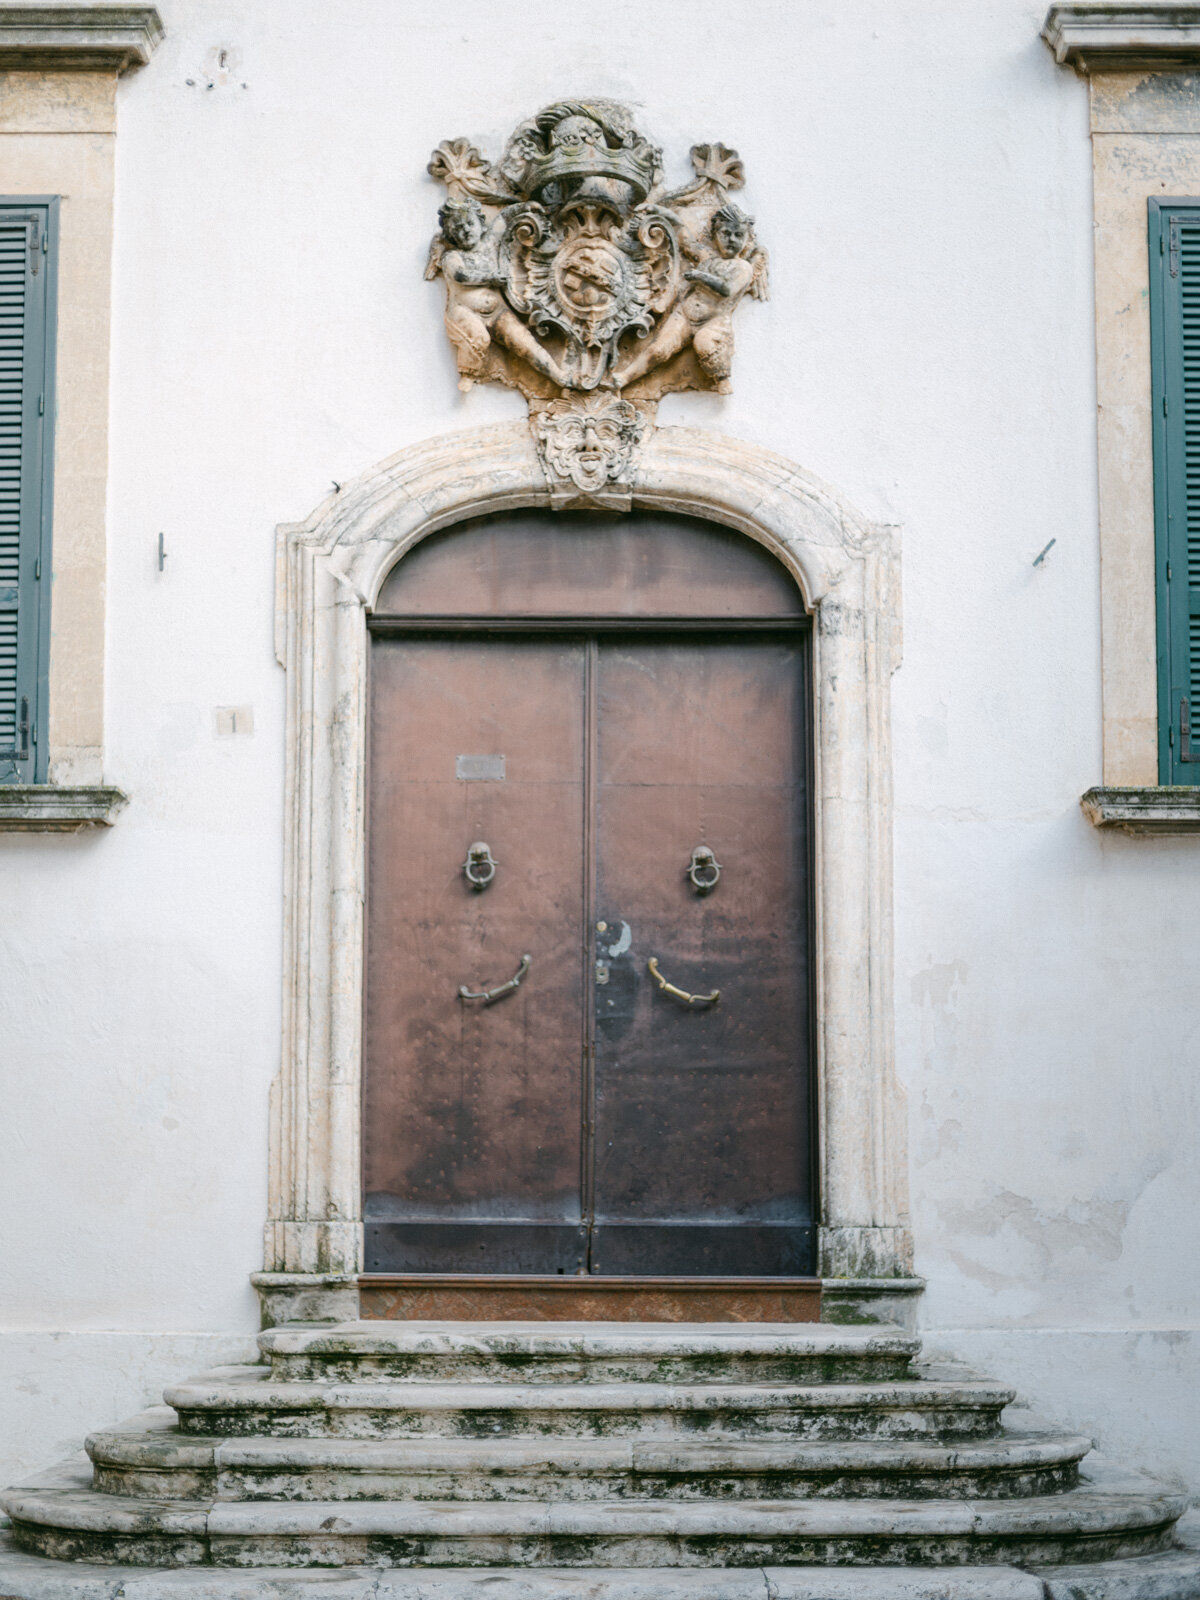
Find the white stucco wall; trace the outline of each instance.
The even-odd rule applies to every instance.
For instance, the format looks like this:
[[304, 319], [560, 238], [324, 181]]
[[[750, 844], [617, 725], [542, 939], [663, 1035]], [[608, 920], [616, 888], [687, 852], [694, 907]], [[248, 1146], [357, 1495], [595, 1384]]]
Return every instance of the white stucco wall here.
[[[930, 1337], [1021, 1386], [1050, 1414], [1094, 1431], [1109, 1450], [1200, 1486], [1197, 1096], [1200, 1019], [1193, 960], [1200, 841], [1101, 838], [1080, 815], [1078, 795], [1101, 776], [1089, 141], [1085, 85], [1058, 69], [1037, 37], [1043, 6], [1023, 0], [612, 0], [603, 10], [474, 0], [439, 9], [409, 0], [162, 0], [168, 40], [151, 65], [119, 84], [109, 520], [106, 774], [133, 798], [111, 833], [62, 838], [0, 836], [0, 1181], [5, 1222], [0, 1298], [0, 1480], [61, 1455], [64, 1445], [251, 1335], [266, 1192], [266, 1109], [279, 1041], [284, 680], [272, 654], [273, 531], [375, 461], [432, 433], [521, 415], [522, 401], [498, 390], [458, 394], [435, 286], [421, 280], [439, 194], [424, 165], [439, 139], [465, 133], [494, 155], [515, 122], [552, 98], [596, 92], [633, 103], [681, 182], [692, 141], [723, 139], [746, 159], [746, 203], [772, 256], [772, 300], [740, 313], [734, 396], [668, 399], [661, 418], [722, 429], [796, 459], [868, 515], [902, 527], [906, 661], [894, 680], [897, 1060], [910, 1097], [914, 1226]], [[252, 737], [215, 738], [214, 707], [253, 706]]]

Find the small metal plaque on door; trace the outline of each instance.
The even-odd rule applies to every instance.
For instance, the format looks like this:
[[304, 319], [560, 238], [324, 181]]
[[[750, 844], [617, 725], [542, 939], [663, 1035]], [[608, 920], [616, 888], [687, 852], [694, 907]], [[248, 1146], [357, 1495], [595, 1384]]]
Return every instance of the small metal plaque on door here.
[[455, 763], [455, 773], [457, 779], [469, 781], [492, 780], [505, 780], [505, 756], [501, 754], [458, 754]]

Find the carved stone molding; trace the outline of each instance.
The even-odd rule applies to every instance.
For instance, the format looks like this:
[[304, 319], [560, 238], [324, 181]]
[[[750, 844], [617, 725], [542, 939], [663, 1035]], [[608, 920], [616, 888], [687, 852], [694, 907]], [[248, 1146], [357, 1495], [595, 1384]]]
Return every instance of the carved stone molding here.
[[89, 4], [5, 4], [0, 7], [0, 70], [95, 71], [109, 69], [119, 72], [146, 64], [165, 35], [162, 22], [155, 5], [96, 2]]
[[[266, 1231], [266, 1268], [274, 1272], [346, 1274], [360, 1269], [362, 1242], [360, 1166], [367, 617], [388, 571], [425, 536], [467, 518], [553, 502], [530, 428], [517, 423], [437, 438], [405, 450], [327, 500], [305, 523], [279, 529], [277, 649], [287, 672], [285, 1003], [281, 1070], [272, 1091], [270, 1219]], [[817, 907], [816, 1001], [821, 1169], [821, 1272], [836, 1277], [905, 1278], [911, 1270], [904, 1098], [893, 1067], [891, 853], [890, 676], [899, 659], [898, 554], [893, 530], [866, 524], [801, 469], [772, 453], [707, 430], [669, 427], [650, 432], [631, 461], [629, 490], [633, 503], [712, 519], [764, 545], [795, 575], [814, 618], [816, 883]]]

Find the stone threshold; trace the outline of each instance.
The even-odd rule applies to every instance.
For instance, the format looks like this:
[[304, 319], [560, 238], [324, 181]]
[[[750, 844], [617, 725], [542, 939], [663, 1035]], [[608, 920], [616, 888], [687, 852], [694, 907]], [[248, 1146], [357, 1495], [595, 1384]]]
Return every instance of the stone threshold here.
[[643, 1278], [601, 1276], [366, 1274], [359, 1276], [360, 1316], [367, 1319], [466, 1320], [521, 1320], [689, 1323], [734, 1322], [818, 1322], [821, 1308], [821, 1280], [814, 1278]]
[[529, 1276], [490, 1277], [458, 1274], [356, 1274], [260, 1272], [250, 1276], [259, 1297], [263, 1329], [289, 1322], [338, 1323], [359, 1320], [510, 1320], [701, 1321], [821, 1321], [844, 1324], [893, 1323], [913, 1330], [924, 1282], [923, 1278], [642, 1279]]

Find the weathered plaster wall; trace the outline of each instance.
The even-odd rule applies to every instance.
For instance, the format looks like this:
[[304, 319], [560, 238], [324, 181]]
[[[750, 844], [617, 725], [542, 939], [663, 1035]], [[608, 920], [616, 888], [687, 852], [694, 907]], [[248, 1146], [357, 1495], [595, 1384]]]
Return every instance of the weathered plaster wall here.
[[[331, 485], [429, 434], [521, 415], [513, 395], [457, 391], [436, 289], [420, 278], [438, 195], [423, 166], [437, 140], [464, 132], [493, 151], [517, 119], [554, 96], [597, 91], [636, 103], [681, 180], [690, 142], [719, 137], [741, 149], [750, 179], [745, 199], [772, 254], [772, 300], [740, 314], [734, 396], [668, 400], [662, 419], [719, 428], [797, 460], [872, 518], [902, 527], [906, 661], [894, 680], [898, 1064], [909, 1094], [917, 1267], [931, 1279], [923, 1314], [939, 1340], [1031, 1390], [1040, 1405], [1200, 1485], [1197, 1339], [1196, 987], [1192, 978], [1197, 844], [1098, 835], [1079, 814], [1078, 794], [1101, 777], [1100, 611], [1091, 246], [1091, 163], [1086, 86], [1056, 67], [1037, 37], [1043, 6], [1019, 0], [758, 0], [614, 0], [604, 11], [463, 0], [450, 13], [405, 0], [173, 0], [163, 6], [169, 38], [148, 69], [119, 83], [108, 551], [107, 773], [133, 800], [105, 837], [0, 838], [4, 1274], [0, 1289], [1, 1367], [22, 1399], [20, 1461], [51, 1458], [65, 1440], [122, 1412], [210, 1335], [247, 1334], [266, 1198], [266, 1091], [278, 1064], [283, 686], [272, 652], [273, 526], [305, 517]], [[216, 706], [254, 706], [252, 736], [216, 738]], [[62, 1330], [90, 1339], [63, 1390]]]

